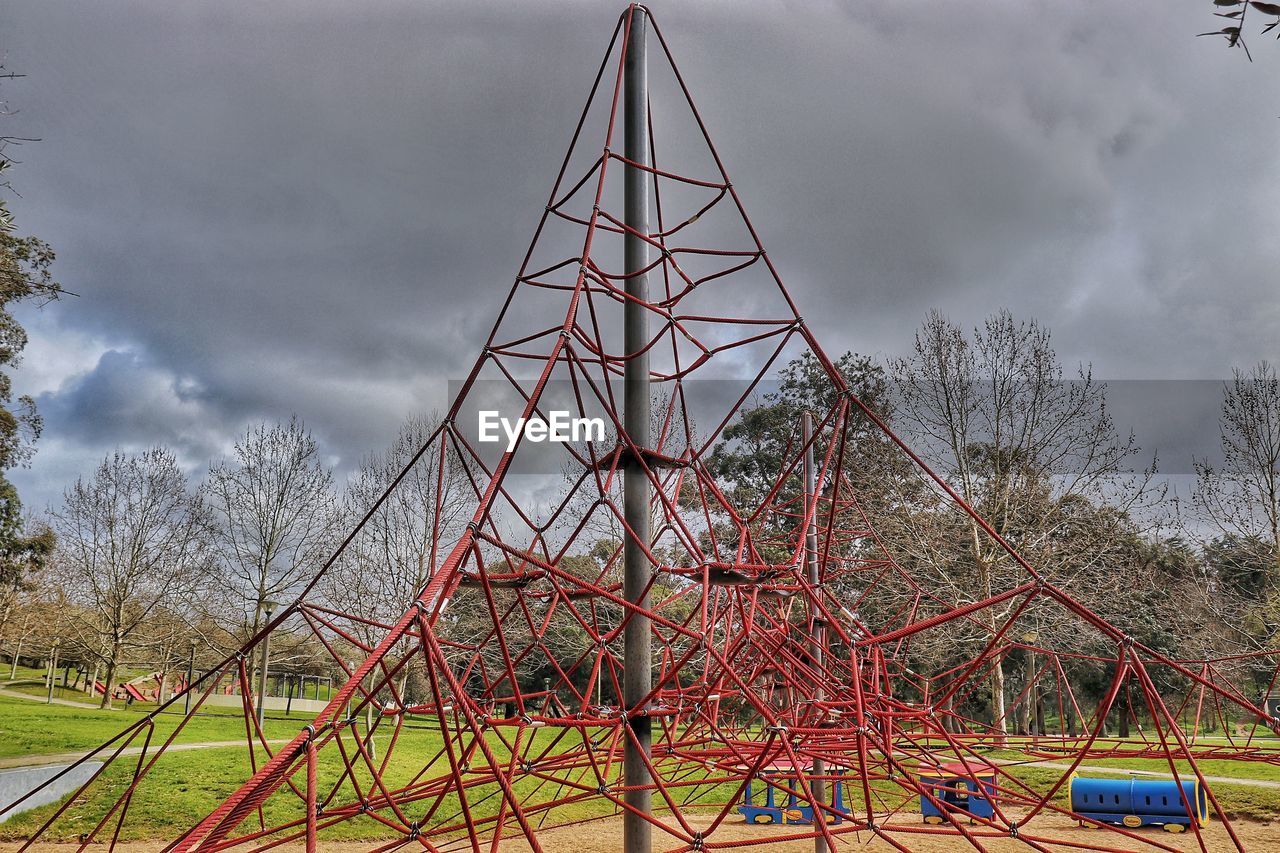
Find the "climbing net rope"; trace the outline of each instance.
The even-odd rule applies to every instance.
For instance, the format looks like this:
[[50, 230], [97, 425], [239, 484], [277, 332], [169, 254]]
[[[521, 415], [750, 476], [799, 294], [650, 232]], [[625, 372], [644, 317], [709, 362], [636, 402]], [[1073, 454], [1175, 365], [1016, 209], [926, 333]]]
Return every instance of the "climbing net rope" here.
[[[173, 699], [64, 772], [91, 767], [87, 783], [54, 806], [32, 840], [76, 838], [85, 845], [133, 838], [131, 818], [184, 759], [175, 746], [200, 738], [198, 719], [230, 694], [244, 718], [244, 747], [214, 806], [165, 850], [270, 849], [292, 843], [314, 851], [322, 838], [367, 839], [370, 849], [475, 850], [516, 839], [537, 851], [552, 826], [616, 817], [629, 808], [620, 760], [638, 715], [654, 726], [648, 765], [656, 849], [699, 850], [821, 837], [835, 849], [875, 839], [901, 851], [934, 836], [980, 850], [1004, 838], [1037, 849], [1171, 849], [1169, 837], [1109, 823], [1073, 805], [1071, 775], [1104, 758], [1158, 758], [1177, 783], [1180, 805], [1225, 814], [1199, 764], [1205, 758], [1277, 763], [1276, 722], [1241, 685], [1241, 672], [1276, 669], [1271, 653], [1185, 662], [1143, 646], [1098, 616], [1022, 557], [860, 399], [814, 338], [756, 234], [656, 23], [652, 28], [672, 108], [653, 102], [652, 141], [686, 131], [695, 142], [667, 151], [652, 142], [648, 164], [631, 162], [616, 149], [628, 16], [620, 18], [525, 258], [483, 349], [439, 425], [301, 594], [252, 639]], [[978, 529], [1017, 571], [1017, 579], [960, 602], [920, 580], [920, 571], [879, 530], [885, 502], [860, 499], [865, 459], [896, 458], [937, 506]], [[715, 454], [782, 364], [806, 357], [821, 377], [807, 429], [798, 419], [757, 488], [729, 490], [716, 474]], [[254, 706], [255, 665], [267, 640], [305, 649], [344, 681], [287, 743], [270, 737]], [[621, 246], [630, 235], [650, 248], [649, 355], [653, 410], [652, 447], [636, 446], [623, 427], [623, 308], [630, 300]], [[605, 438], [493, 450], [468, 427], [480, 409], [501, 407], [549, 420], [553, 408], [605, 420]], [[620, 563], [631, 530], [622, 505], [624, 472], [640, 471], [651, 487], [648, 585], [641, 596], [624, 596]], [[623, 633], [638, 616], [648, 618], [652, 639], [652, 688], [641, 702], [623, 703]], [[637, 235], [618, 210], [624, 167], [644, 170], [657, 230]], [[1031, 614], [1049, 611], [1091, 639], [1092, 650], [1062, 650], [1024, 630]], [[1000, 663], [1017, 657], [1030, 675], [997, 718], [984, 714]], [[768, 834], [733, 835], [749, 785], [755, 802], [786, 803]], [[414, 539], [426, 570], [407, 589], [385, 581], [386, 567], [403, 538]], [[957, 780], [991, 805], [989, 815], [946, 807]], [[1107, 673], [1101, 701], [1078, 697], [1072, 672]], [[1110, 715], [1149, 721], [1135, 736], [1109, 733]], [[1216, 842], [1195, 819], [1183, 839], [1204, 850]], [[1232, 822], [1222, 820], [1217, 841], [1245, 849]], [[1021, 735], [1008, 734], [1015, 712], [1033, 720]], [[1081, 838], [1077, 825], [1107, 830]]]

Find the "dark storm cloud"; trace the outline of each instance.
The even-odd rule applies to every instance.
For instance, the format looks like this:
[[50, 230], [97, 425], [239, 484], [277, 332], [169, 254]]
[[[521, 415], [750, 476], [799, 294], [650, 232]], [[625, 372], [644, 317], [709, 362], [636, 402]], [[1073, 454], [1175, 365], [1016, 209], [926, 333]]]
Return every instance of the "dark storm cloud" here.
[[[19, 485], [40, 504], [110, 448], [172, 443], [192, 466], [225, 448], [247, 420], [302, 414], [341, 467], [387, 440], [406, 411], [443, 405], [445, 384], [469, 366], [519, 263], [618, 9], [599, 3], [81, 3], [15, 0], [0, 19], [7, 65], [30, 76], [7, 89], [28, 134], [45, 140], [24, 150], [16, 209], [23, 227], [58, 247], [60, 280], [81, 295], [32, 318], [33, 352], [86, 351], [60, 367], [32, 364], [47, 423], [47, 443]], [[1254, 62], [1192, 34], [1205, 29], [1206, 4], [1162, 4], [659, 3], [654, 9], [758, 229], [827, 349], [899, 354], [924, 311], [936, 306], [967, 325], [1000, 305], [1049, 324], [1065, 359], [1093, 362], [1096, 375], [1136, 378], [1212, 377], [1276, 353], [1277, 107], [1272, 89], [1280, 51], [1259, 43]]]

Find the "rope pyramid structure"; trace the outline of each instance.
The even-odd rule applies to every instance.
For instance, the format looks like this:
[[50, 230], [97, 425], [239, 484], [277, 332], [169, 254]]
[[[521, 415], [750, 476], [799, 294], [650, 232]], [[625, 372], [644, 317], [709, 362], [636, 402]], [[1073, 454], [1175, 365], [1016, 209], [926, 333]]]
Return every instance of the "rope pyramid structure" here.
[[[79, 840], [81, 849], [113, 848], [133, 837], [132, 817], [146, 806], [224, 684], [237, 685], [245, 740], [226, 788], [211, 791], [208, 814], [162, 848], [167, 851], [324, 849], [330, 838], [376, 850], [544, 850], [548, 831], [567, 824], [624, 819], [643, 827], [654, 850], [716, 850], [795, 840], [835, 850], [871, 843], [886, 849], [1123, 849], [1246, 849], [1231, 821], [1191, 822], [1183, 837], [1114, 825], [1071, 809], [1072, 776], [1100, 758], [1150, 758], [1166, 762], [1188, 813], [1222, 813], [1203, 759], [1278, 763], [1277, 722], [1242, 685], [1241, 671], [1276, 671], [1274, 655], [1190, 662], [1161, 656], [1099, 617], [1027, 562], [860, 399], [814, 338], [748, 218], [659, 28], [641, 6], [620, 16], [530, 247], [485, 345], [443, 420], [303, 592], [250, 641], [180, 694], [63, 773], [89, 768], [87, 782], [54, 806], [32, 840]], [[878, 528], [877, 506], [857, 488], [866, 458], [894, 457], [941, 506], [974, 524], [1018, 566], [1019, 580], [957, 602], [926, 586]], [[728, 491], [714, 471], [716, 449], [780, 366], [799, 358], [813, 367], [822, 388], [793, 427], [764, 489]], [[253, 705], [258, 654], [269, 640], [307, 643], [344, 681], [287, 743], [270, 737]], [[562, 442], [481, 443], [470, 426], [487, 409], [551, 420], [555, 410], [604, 421], [604, 434]], [[638, 22], [648, 27], [653, 57], [642, 158], [623, 143], [624, 77]], [[393, 526], [412, 525], [426, 544], [428, 570], [420, 587], [385, 592], [378, 576]], [[998, 719], [979, 714], [997, 663], [1017, 653], [1036, 674]], [[1024, 631], [1030, 613], [1047, 611], [1096, 643], [1097, 655], [1059, 650]], [[946, 787], [928, 780], [943, 763], [991, 801], [989, 817], [945, 807]], [[740, 833], [747, 786], [788, 806], [781, 825]], [[1048, 701], [1058, 722], [1016, 738], [1008, 733], [1015, 710]], [[1100, 703], [1078, 698], [1069, 674], [1086, 663], [1110, 674]], [[641, 180], [652, 227], [638, 232], [622, 209], [625, 179]], [[637, 430], [625, 380], [632, 365], [644, 364], [648, 428]], [[917, 665], [922, 647], [960, 647], [960, 658], [926, 673]], [[1117, 714], [1150, 721], [1135, 737], [1109, 735], [1108, 719]], [[624, 325], [625, 308], [644, 312], [642, 343]], [[645, 567], [638, 587], [623, 565], [638, 557]], [[640, 668], [648, 687], [637, 693], [627, 674]], [[926, 805], [941, 812], [936, 824], [921, 820]]]

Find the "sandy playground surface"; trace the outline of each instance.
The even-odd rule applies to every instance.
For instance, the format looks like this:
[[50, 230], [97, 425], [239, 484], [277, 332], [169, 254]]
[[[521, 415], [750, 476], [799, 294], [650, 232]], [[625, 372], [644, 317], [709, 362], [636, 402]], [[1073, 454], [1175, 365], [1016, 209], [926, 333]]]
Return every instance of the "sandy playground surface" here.
[[[1049, 850], [1107, 849], [1140, 850], [1172, 849], [1179, 851], [1200, 851], [1200, 843], [1192, 832], [1173, 834], [1151, 826], [1134, 831], [1141, 841], [1091, 828], [1082, 828], [1062, 816], [1038, 817], [1032, 830], [1022, 832], [1034, 838], [1038, 833], [1049, 836], [1059, 843], [1041, 843]], [[608, 818], [579, 825], [541, 830], [538, 839], [547, 853], [618, 853], [622, 848], [622, 824], [620, 818]], [[711, 842], [716, 844], [733, 843], [740, 849], [765, 853], [800, 853], [813, 850], [813, 839], [787, 842], [769, 841], [798, 827], [748, 825], [735, 815], [718, 829]], [[903, 823], [917, 832], [894, 832], [891, 837], [906, 848], [923, 853], [947, 853], [975, 848], [953, 834], [930, 833], [931, 826]], [[1246, 851], [1280, 851], [1280, 824], [1238, 820], [1232, 825]], [[865, 831], [837, 835], [837, 850], [891, 851], [897, 848]], [[1214, 820], [1200, 832], [1209, 851], [1236, 850], [1221, 822]], [[981, 837], [982, 846], [992, 851], [1027, 851], [1035, 848], [1018, 839]], [[375, 842], [320, 843], [325, 853], [356, 853], [380, 846]], [[151, 853], [165, 846], [163, 842], [134, 842], [117, 845], [119, 853]], [[653, 837], [654, 852], [681, 847], [680, 840], [656, 832]], [[29, 848], [34, 853], [70, 853], [76, 845], [42, 843]], [[526, 842], [512, 840], [499, 845], [502, 853], [528, 853], [531, 849]], [[299, 844], [272, 849], [297, 853], [304, 849]], [[18, 851], [21, 844], [0, 844], [0, 851]], [[471, 849], [460, 843], [444, 849], [461, 851]], [[92, 845], [88, 850], [105, 850], [107, 845]], [[426, 849], [405, 845], [401, 850]]]

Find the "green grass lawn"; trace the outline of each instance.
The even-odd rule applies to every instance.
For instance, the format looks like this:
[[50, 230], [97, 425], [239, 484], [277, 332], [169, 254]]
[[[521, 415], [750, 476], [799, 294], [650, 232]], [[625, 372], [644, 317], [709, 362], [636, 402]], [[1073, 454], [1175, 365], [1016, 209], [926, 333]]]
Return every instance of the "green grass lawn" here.
[[[169, 837], [208, 814], [251, 773], [250, 755], [245, 745], [169, 753], [161, 758], [134, 795], [123, 839]], [[147, 715], [154, 708], [136, 706], [109, 711], [53, 705], [0, 696], [0, 757], [90, 750]], [[393, 757], [382, 777], [391, 788], [447, 774], [448, 763], [439, 757], [440, 731], [416, 720], [402, 727]], [[124, 759], [107, 769], [84, 801], [78, 801], [58, 823], [55, 839], [72, 839], [96, 826], [129, 783], [136, 761]], [[1212, 787], [1227, 814], [1268, 820], [1280, 817], [1280, 789], [1214, 782]], [[244, 723], [236, 708], [215, 708], [191, 720], [178, 743], [244, 741]], [[738, 784], [719, 782], [701, 770], [681, 770], [687, 785], [675, 790], [681, 803], [723, 803], [734, 795]], [[1064, 771], [1036, 766], [1026, 753], [1015, 748], [987, 753], [991, 758], [1018, 763], [1007, 766], [1009, 773], [1039, 792], [1047, 791]], [[1280, 782], [1280, 766], [1258, 761], [1205, 760], [1198, 763], [1205, 775]], [[303, 818], [301, 797], [286, 785], [268, 800], [262, 816], [252, 815], [243, 827], [246, 832], [261, 819], [269, 826]], [[462, 804], [457, 792], [441, 796], [426, 790], [405, 812], [416, 819], [434, 802], [433, 826], [456, 825]], [[322, 829], [322, 837], [333, 839], [376, 839], [394, 835], [387, 827], [367, 816]], [[543, 802], [573, 793], [570, 785], [538, 778], [536, 769], [514, 781], [517, 795]], [[14, 817], [0, 826], [1, 840], [21, 839], [33, 833], [58, 807], [51, 804]], [[472, 784], [464, 791], [470, 810], [478, 817], [496, 815], [503, 801], [496, 783]], [[1088, 759], [1081, 775], [1102, 775], [1097, 769], [1168, 772], [1168, 763], [1155, 759]], [[611, 813], [614, 807], [604, 798], [558, 806], [548, 821], [558, 823]], [[872, 798], [880, 805], [915, 812], [914, 797], [894, 782], [881, 780], [872, 784]], [[554, 757], [579, 744], [574, 735], [552, 728], [526, 731]], [[299, 712], [290, 719], [275, 711], [266, 722], [267, 737], [284, 740], [295, 736], [310, 716]], [[343, 765], [335, 742], [320, 752], [320, 789], [325, 792], [338, 778]], [[360, 799], [356, 791], [373, 792], [372, 774], [361, 768], [353, 782], [347, 779], [335, 803]], [[181, 714], [159, 713], [154, 718], [153, 746], [164, 739], [182, 719]], [[864, 806], [862, 785], [851, 781], [845, 798], [856, 810]], [[375, 740], [380, 755], [387, 748], [390, 731], [381, 727]], [[501, 761], [509, 754], [495, 736], [488, 741]], [[1066, 785], [1058, 793], [1056, 803], [1066, 806]], [[350, 753], [354, 746], [349, 732], [341, 740]], [[1046, 760], [1062, 765], [1071, 759], [1057, 756]], [[261, 763], [267, 756], [259, 747], [253, 756]], [[304, 777], [299, 772], [294, 781], [301, 789]]]
[[[120, 837], [126, 839], [166, 837], [201, 820], [252, 773], [249, 753], [245, 747], [223, 747], [167, 754], [158, 761], [131, 799], [128, 821]], [[426, 778], [445, 774], [449, 763], [437, 756], [441, 741], [439, 733], [425, 726], [402, 726], [393, 757], [381, 775], [389, 789], [404, 786], [425, 774]], [[85, 799], [78, 801], [60, 818], [49, 840], [72, 840], [95, 827], [111, 810], [132, 779], [133, 761], [120, 761], [108, 768]], [[301, 770], [294, 776], [299, 793], [285, 785], [268, 800], [261, 815], [252, 815], [241, 828], [248, 832], [261, 822], [272, 825], [303, 819], [304, 813], [300, 792], [305, 780]], [[433, 823], [441, 826], [460, 825], [460, 796], [451, 792], [443, 796], [425, 793], [419, 803], [406, 807], [406, 814], [417, 817], [434, 804]], [[373, 818], [355, 818], [321, 830], [322, 839], [377, 839], [393, 837], [395, 833]], [[0, 825], [0, 841], [28, 838], [57, 810], [58, 804], [50, 804], [18, 815]], [[477, 819], [496, 815], [504, 802], [496, 783], [471, 784], [465, 792], [470, 811]], [[319, 791], [326, 792], [339, 779], [343, 766], [340, 752], [333, 743], [319, 753]], [[375, 792], [371, 774], [358, 760], [354, 783], [347, 778], [334, 803], [346, 804], [359, 798], [354, 791]], [[612, 806], [597, 799], [593, 803], [569, 804], [555, 811], [556, 822], [610, 813]], [[538, 800], [551, 799], [559, 786], [531, 776], [517, 780], [514, 787], [521, 798], [536, 794]], [[374, 737], [378, 751], [386, 749], [390, 731]], [[509, 758], [509, 752], [499, 743], [492, 745], [499, 761]], [[254, 752], [260, 767], [267, 754], [260, 749]], [[349, 751], [354, 747], [349, 734], [342, 741]]]
[[[119, 707], [111, 711], [46, 704], [0, 695], [0, 757], [83, 751], [93, 749], [144, 717], [154, 706]], [[183, 730], [179, 741], [185, 743], [244, 739], [244, 720], [234, 708], [217, 708], [196, 716]], [[279, 718], [274, 714], [266, 720], [265, 730], [270, 738], [292, 738], [305, 723], [301, 713], [292, 719]], [[156, 716], [153, 739], [170, 735], [182, 718], [181, 713], [161, 713]]]

